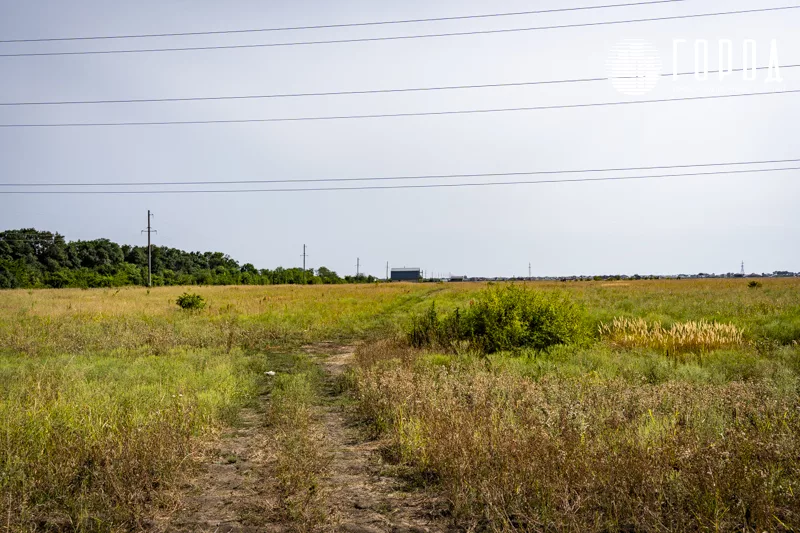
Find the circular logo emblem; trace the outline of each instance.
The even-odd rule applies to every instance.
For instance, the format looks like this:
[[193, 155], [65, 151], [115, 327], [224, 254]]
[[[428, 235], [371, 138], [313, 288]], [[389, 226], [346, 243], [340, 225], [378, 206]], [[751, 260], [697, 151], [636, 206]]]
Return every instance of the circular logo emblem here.
[[618, 42], [612, 49], [607, 60], [607, 70], [613, 86], [620, 93], [631, 96], [640, 96], [648, 93], [656, 87], [662, 75], [662, 61], [658, 49], [651, 43], [645, 40], [637, 39], [629, 39]]

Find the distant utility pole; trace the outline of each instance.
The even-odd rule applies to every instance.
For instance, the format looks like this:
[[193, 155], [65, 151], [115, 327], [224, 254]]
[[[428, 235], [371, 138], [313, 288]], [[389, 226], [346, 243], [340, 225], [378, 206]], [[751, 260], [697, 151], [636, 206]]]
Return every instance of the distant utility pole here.
[[305, 243], [303, 246], [303, 255], [302, 253], [303, 261], [303, 271], [302, 278], [303, 284], [305, 284], [306, 268], [306, 261], [307, 255], [306, 251], [307, 247]]
[[151, 228], [151, 218], [155, 216], [148, 209], [147, 218], [147, 226], [146, 230], [142, 230], [142, 233], [146, 232], [148, 241], [147, 249], [148, 257], [148, 287], [152, 287], [152, 269], [151, 246], [151, 233], [157, 233], [157, 231]]
[[389, 263], [387, 260], [386, 267], [386, 280], [389, 281]]
[[532, 266], [530, 262], [529, 263], [529, 277], [528, 275], [529, 280], [532, 279]]
[[357, 279], [360, 275], [360, 258], [357, 258], [357, 272], [356, 277]]

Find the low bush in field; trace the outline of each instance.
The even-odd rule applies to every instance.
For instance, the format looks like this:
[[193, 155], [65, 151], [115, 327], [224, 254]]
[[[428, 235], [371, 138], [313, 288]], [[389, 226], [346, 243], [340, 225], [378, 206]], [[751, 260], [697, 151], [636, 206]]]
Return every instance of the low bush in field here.
[[615, 318], [610, 324], [601, 324], [599, 330], [601, 337], [617, 347], [624, 348], [648, 348], [664, 352], [669, 355], [685, 353], [704, 353], [714, 350], [741, 346], [744, 342], [742, 331], [734, 325], [702, 321], [696, 322], [675, 323], [668, 329], [657, 323], [649, 323], [642, 319]]
[[602, 379], [593, 371], [574, 377], [559, 377], [557, 369], [534, 380], [495, 365], [489, 370], [483, 362], [453, 356], [449, 365], [424, 354], [415, 360], [406, 353], [394, 357], [384, 344], [373, 354], [368, 346], [359, 357], [355, 394], [361, 414], [387, 441], [389, 456], [399, 461], [412, 480], [436, 486], [452, 502], [455, 519], [468, 530], [472, 527], [495, 531], [792, 531], [800, 528], [800, 402], [796, 387], [780, 391], [767, 381], [714, 384], [674, 380], [656, 385], [619, 378]]
[[184, 293], [177, 298], [176, 303], [181, 309], [188, 310], [201, 310], [206, 307], [206, 302], [204, 298], [197, 294], [193, 294], [188, 292]]
[[409, 333], [409, 341], [413, 347], [431, 346], [452, 347], [459, 342], [465, 341], [488, 353], [523, 348], [542, 350], [561, 344], [580, 342], [586, 339], [585, 316], [583, 309], [563, 293], [535, 291], [512, 285], [500, 287], [491, 287], [477, 294], [465, 310], [458, 309], [442, 316], [433, 305], [426, 313], [415, 318]]

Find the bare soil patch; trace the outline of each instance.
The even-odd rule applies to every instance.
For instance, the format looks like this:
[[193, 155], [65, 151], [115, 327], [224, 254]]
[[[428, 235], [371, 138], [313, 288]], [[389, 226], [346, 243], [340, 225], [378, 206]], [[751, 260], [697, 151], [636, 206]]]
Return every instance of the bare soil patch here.
[[179, 507], [169, 515], [157, 517], [153, 529], [158, 532], [194, 532], [234, 533], [281, 532], [286, 528], [268, 522], [270, 504], [269, 485], [266, 474], [268, 458], [264, 423], [265, 417], [261, 409], [246, 408], [241, 411], [241, 422], [237, 428], [229, 429], [209, 452], [200, 467], [200, 473], [184, 486]]

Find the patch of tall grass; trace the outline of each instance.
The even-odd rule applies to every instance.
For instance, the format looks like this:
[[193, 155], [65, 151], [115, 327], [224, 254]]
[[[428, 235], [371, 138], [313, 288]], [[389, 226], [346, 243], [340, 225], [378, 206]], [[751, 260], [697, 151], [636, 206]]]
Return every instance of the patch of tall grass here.
[[201, 436], [235, 417], [236, 410], [255, 390], [253, 362], [239, 352], [224, 357], [207, 350], [191, 352], [176, 350], [164, 357], [56, 356], [33, 359], [25, 356], [6, 356], [0, 359], [0, 380], [3, 392], [0, 402], [0, 487], [2, 515], [11, 517], [11, 528], [52, 530], [101, 531], [138, 528], [145, 512], [175, 480], [182, 468], [190, 466]]
[[285, 520], [295, 531], [308, 532], [317, 530], [328, 521], [327, 494], [321, 479], [326, 475], [330, 458], [326, 452], [324, 438], [313, 418], [312, 408], [317, 399], [320, 378], [317, 370], [292, 374], [281, 374], [276, 377], [272, 390], [268, 419], [274, 430], [271, 446], [275, 459], [275, 478], [278, 497], [278, 518]]
[[87, 354], [121, 350], [141, 354], [163, 354], [176, 347], [261, 350], [278, 345], [299, 344], [323, 340], [346, 340], [395, 329], [411, 308], [421, 304], [429, 294], [438, 290], [429, 286], [382, 285], [378, 286], [288, 287], [212, 287], [195, 290], [209, 302], [204, 310], [191, 313], [183, 312], [173, 304], [181, 294], [182, 288], [126, 289], [119, 291], [89, 290], [4, 291], [0, 300], [0, 353], [23, 353], [34, 357], [57, 354]]
[[703, 321], [677, 322], [666, 328], [659, 323], [649, 323], [643, 319], [615, 318], [611, 323], [601, 324], [599, 328], [600, 337], [618, 348], [648, 348], [664, 352], [668, 355], [677, 355], [689, 353], [700, 354], [724, 348], [737, 348], [745, 342], [743, 332], [735, 325]]
[[[800, 527], [800, 404], [797, 375], [793, 373], [791, 387], [780, 386], [767, 376], [739, 381], [737, 374], [718, 384], [674, 375], [674, 379], [653, 383], [604, 373], [604, 365], [565, 376], [558, 371], [571, 359], [565, 352], [534, 378], [525, 373], [519, 358], [493, 357], [488, 360], [451, 355], [443, 357], [402, 349], [396, 351], [387, 345], [363, 347], [355, 382], [359, 411], [387, 443], [417, 481], [431, 483], [452, 501], [454, 516], [463, 526], [502, 531], [758, 531], [795, 530]], [[662, 355], [653, 354], [669, 367], [676, 366]], [[530, 358], [528, 364], [538, 364], [542, 359]]]
[[583, 302], [597, 324], [611, 322], [615, 317], [638, 318], [663, 324], [668, 328], [673, 322], [708, 321], [733, 324], [746, 333], [749, 339], [773, 339], [784, 345], [800, 340], [800, 301], [797, 297], [800, 287], [800, 279], [796, 278], [780, 279], [762, 279], [763, 290], [750, 290], [742, 279], [686, 280], [657, 280], [644, 282], [568, 284], [568, 290]]

